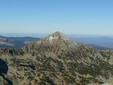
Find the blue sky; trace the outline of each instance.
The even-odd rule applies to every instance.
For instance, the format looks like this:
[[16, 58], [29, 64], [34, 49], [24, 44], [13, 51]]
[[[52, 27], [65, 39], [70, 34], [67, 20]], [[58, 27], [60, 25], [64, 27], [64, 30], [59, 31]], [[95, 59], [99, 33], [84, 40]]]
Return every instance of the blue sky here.
[[0, 33], [21, 33], [28, 34], [28, 33], [32, 34], [45, 33], [52, 33], [56, 31], [60, 31], [67, 34], [94, 35], [108, 35], [113, 36], [113, 0], [0, 0]]

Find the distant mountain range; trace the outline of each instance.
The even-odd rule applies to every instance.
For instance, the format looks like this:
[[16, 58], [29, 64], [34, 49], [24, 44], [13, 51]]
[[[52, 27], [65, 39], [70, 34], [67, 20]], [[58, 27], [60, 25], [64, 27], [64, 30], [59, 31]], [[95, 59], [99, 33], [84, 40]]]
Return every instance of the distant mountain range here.
[[28, 44], [35, 41], [39, 40], [39, 38], [27, 37], [8, 37], [0, 36], [0, 48], [20, 48], [26, 45], [27, 44]]
[[74, 37], [70, 39], [77, 41], [76, 40], [83, 43], [95, 48], [98, 49], [103, 50], [101, 49], [105, 50], [109, 49], [113, 49], [113, 38], [111, 37], [90, 37], [78, 38]]
[[[82, 37], [76, 38], [76, 36], [74, 37], [69, 37], [73, 40], [78, 41], [88, 45], [94, 48], [101, 50], [109, 50], [107, 49], [112, 50], [113, 50], [113, 38], [109, 37], [86, 37], [82, 38], [84, 37], [80, 38]], [[20, 48], [26, 45], [27, 44], [34, 42], [41, 39], [41, 38], [27, 37], [8, 37], [0, 36], [0, 48]]]

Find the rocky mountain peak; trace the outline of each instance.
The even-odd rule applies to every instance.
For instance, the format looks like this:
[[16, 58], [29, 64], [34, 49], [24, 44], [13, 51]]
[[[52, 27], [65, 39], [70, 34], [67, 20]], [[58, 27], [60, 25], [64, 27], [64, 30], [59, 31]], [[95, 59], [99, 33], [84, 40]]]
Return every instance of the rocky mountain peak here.
[[74, 51], [80, 48], [78, 47], [81, 45], [79, 42], [75, 42], [70, 39], [62, 33], [60, 32], [56, 32], [52, 34], [36, 42], [29, 44], [24, 48], [27, 49], [27, 52], [33, 52], [35, 54], [40, 53], [44, 54], [45, 51], [45, 53], [48, 52], [53, 52], [56, 56], [57, 53], [61, 51], [66, 51], [64, 52], [70, 51], [68, 52]]
[[73, 44], [73, 46], [78, 44], [78, 43], [73, 41], [67, 37], [67, 36], [62, 33], [57, 31], [57, 32], [54, 33], [44, 38], [39, 41], [38, 40], [35, 44], [47, 47], [48, 46], [54, 46], [52, 47], [58, 46], [62, 46], [60, 45], [65, 46], [67, 47], [68, 46], [72, 46]]
[[75, 49], [76, 48], [77, 49], [80, 44], [79, 42], [75, 42], [70, 39], [65, 35], [61, 32], [58, 32], [58, 31], [54, 33], [49, 35], [49, 36], [46, 37], [42, 39], [41, 40], [27, 46], [30, 47], [28, 46], [38, 48], [40, 47], [41, 48], [39, 49], [44, 48], [45, 51], [50, 48], [51, 48], [50, 52], [53, 48], [55, 51], [56, 47], [58, 50], [62, 50], [66, 49], [64, 50]]
[[68, 39], [63, 33], [57, 31], [57, 32], [54, 33], [48, 36], [47, 38], [51, 44], [52, 43], [57, 42], [62, 40], [63, 41], [69, 41], [69, 37]]

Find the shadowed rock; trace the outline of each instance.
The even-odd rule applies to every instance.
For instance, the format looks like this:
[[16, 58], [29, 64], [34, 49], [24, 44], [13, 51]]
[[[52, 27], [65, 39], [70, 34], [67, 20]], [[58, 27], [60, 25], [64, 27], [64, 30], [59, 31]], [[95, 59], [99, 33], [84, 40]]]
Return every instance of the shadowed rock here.
[[1, 59], [0, 60], [0, 75], [5, 74], [7, 74], [8, 70], [8, 66], [7, 66], [6, 62]]

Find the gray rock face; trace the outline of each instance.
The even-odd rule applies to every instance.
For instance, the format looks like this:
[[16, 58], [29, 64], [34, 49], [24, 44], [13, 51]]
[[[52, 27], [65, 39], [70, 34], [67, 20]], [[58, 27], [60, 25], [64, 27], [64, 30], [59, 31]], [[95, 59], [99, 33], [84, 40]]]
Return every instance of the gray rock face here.
[[[7, 80], [8, 79], [8, 80], [12, 82], [12, 85], [91, 85], [93, 84], [95, 85], [107, 83], [113, 83], [111, 80], [113, 77], [113, 67], [112, 60], [111, 60], [113, 56], [111, 54], [113, 54], [112, 50], [109, 54], [109, 51], [108, 53], [104, 51], [99, 51], [88, 46], [80, 43], [76, 41], [77, 42], [74, 42], [68, 38], [63, 34], [59, 32], [57, 32], [39, 41], [29, 44], [25, 47], [20, 49], [1, 49], [0, 52], [0, 58], [6, 62], [8, 67], [8, 71], [7, 74], [4, 74], [4, 77], [7, 78], [7, 79], [4, 79], [3, 76], [0, 76], [0, 81], [5, 81], [1, 83], [7, 82], [6, 83], [1, 85], [11, 85]], [[110, 54], [110, 57], [105, 55], [109, 55]]]

